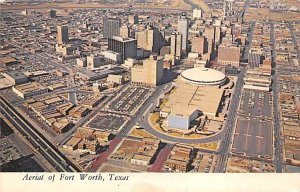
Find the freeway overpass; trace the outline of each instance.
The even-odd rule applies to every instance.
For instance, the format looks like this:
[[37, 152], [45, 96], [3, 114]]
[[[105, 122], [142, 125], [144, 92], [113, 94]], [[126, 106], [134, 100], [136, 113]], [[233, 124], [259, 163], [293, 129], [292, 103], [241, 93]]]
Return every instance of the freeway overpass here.
[[1, 98], [0, 99], [0, 108], [1, 112], [20, 132], [45, 158], [51, 165], [55, 167], [57, 171], [62, 172], [76, 172], [81, 170], [78, 168], [64, 156], [61, 152], [40, 133], [36, 130], [35, 130], [33, 126], [12, 107], [5, 99]]

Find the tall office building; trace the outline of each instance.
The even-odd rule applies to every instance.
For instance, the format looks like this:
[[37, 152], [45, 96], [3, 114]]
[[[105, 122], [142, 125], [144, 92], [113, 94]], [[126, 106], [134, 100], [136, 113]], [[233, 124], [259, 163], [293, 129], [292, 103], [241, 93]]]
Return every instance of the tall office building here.
[[171, 51], [170, 49], [171, 55], [174, 55], [176, 59], [180, 59], [182, 54], [182, 34], [179, 32], [173, 32], [171, 35]]
[[233, 6], [234, 0], [224, 0], [223, 9], [223, 15], [226, 16], [232, 16], [233, 14]]
[[69, 39], [68, 28], [68, 26], [64, 25], [62, 26], [57, 26], [57, 43], [59, 44], [68, 43]]
[[220, 26], [215, 26], [215, 42], [216, 44], [220, 44], [221, 40], [221, 30]]
[[133, 24], [138, 24], [139, 19], [138, 16], [139, 15], [130, 15], [128, 18], [129, 25], [130, 24], [135, 25]]
[[129, 27], [125, 25], [126, 26], [121, 26], [120, 29], [120, 36], [123, 37], [127, 38], [130, 37], [130, 28]]
[[115, 36], [111, 38], [108, 38], [108, 50], [113, 52], [120, 53], [121, 55], [121, 62], [124, 63], [124, 61], [128, 58], [136, 58], [137, 54], [137, 42], [135, 39], [129, 38], [125, 38], [117, 36]]
[[56, 16], [56, 10], [50, 9], [49, 12], [49, 17], [51, 18], [55, 18]]
[[262, 53], [261, 49], [253, 48], [252, 47], [249, 51], [248, 58], [248, 65], [252, 68], [256, 68], [260, 66], [261, 59], [262, 55]]
[[158, 53], [160, 49], [162, 46], [163, 39], [162, 35], [158, 29], [150, 25], [147, 25], [146, 29], [144, 31], [136, 32], [135, 35], [137, 42], [138, 48], [142, 48], [142, 49]]
[[181, 33], [182, 35], [182, 49], [183, 53], [186, 53], [188, 48], [188, 36], [189, 30], [188, 32], [189, 28], [189, 19], [187, 17], [186, 12], [182, 12], [180, 16], [178, 18], [178, 24], [177, 31]]
[[104, 17], [103, 20], [103, 36], [106, 38], [112, 38], [114, 36], [119, 36], [120, 34], [120, 29], [121, 23], [120, 19], [114, 18], [110, 18]]
[[159, 57], [151, 55], [150, 58], [143, 61], [143, 65], [136, 65], [131, 68], [131, 82], [134, 84], [139, 84], [146, 85], [154, 87], [158, 85], [161, 81], [163, 77], [163, 60], [158, 58]]
[[201, 36], [200, 37], [196, 37], [192, 38], [192, 46], [191, 50], [193, 53], [197, 53], [203, 55], [201, 54], [207, 53], [207, 39], [205, 37]]
[[198, 19], [202, 17], [202, 10], [200, 9], [195, 8], [194, 10], [193, 8], [193, 17], [194, 19]]
[[208, 53], [212, 53], [212, 52], [215, 48], [214, 44], [215, 42], [215, 28], [211, 26], [208, 26], [205, 28], [204, 35], [207, 39], [208, 43]]

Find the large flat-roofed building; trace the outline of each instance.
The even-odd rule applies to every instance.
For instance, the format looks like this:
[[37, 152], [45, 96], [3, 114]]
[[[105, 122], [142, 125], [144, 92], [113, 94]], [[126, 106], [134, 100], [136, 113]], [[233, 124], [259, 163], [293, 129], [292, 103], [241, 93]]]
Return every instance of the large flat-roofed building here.
[[25, 99], [35, 96], [43, 94], [48, 93], [48, 88], [45, 87], [38, 83], [34, 82], [30, 83], [28, 83], [20, 85], [15, 86], [12, 88], [13, 92], [14, 92], [19, 96]]
[[190, 126], [190, 122], [198, 117], [199, 113], [197, 108], [194, 106], [186, 106], [176, 105], [176, 104], [171, 107], [171, 111], [167, 118], [167, 126], [170, 128], [174, 128], [188, 130]]
[[256, 68], [260, 66], [261, 59], [262, 55], [262, 53], [261, 49], [253, 48], [252, 47], [249, 51], [248, 58], [248, 65], [252, 68]]
[[228, 65], [232, 66], [239, 67], [240, 63], [240, 49], [239, 47], [225, 46], [220, 46], [218, 50], [218, 61], [217, 59], [218, 64], [224, 65]]
[[261, 70], [257, 68], [258, 69], [248, 69], [245, 76], [244, 80], [244, 89], [249, 89], [263, 91], [270, 91], [272, 83], [271, 73], [267, 71], [261, 71]]
[[123, 62], [128, 58], [136, 58], [137, 54], [137, 40], [130, 38], [125, 38], [117, 36], [113, 36], [112, 38], [108, 38], [108, 50], [111, 51], [121, 54], [121, 63], [125, 63]]
[[155, 87], [156, 86], [159, 84], [163, 77], [163, 60], [159, 58], [156, 56], [151, 55], [150, 58], [143, 61], [143, 65], [136, 65], [131, 68], [131, 83], [135, 84], [139, 84], [151, 86]]
[[103, 20], [103, 36], [106, 38], [112, 38], [114, 36], [119, 36], [120, 34], [120, 29], [121, 23], [120, 19], [116, 18], [112, 18], [104, 17]]
[[12, 85], [18, 85], [23, 83], [27, 83], [28, 81], [28, 77], [21, 73], [17, 72], [6, 72], [1, 74], [3, 75], [3, 76], [12, 83], [14, 84]]
[[186, 120], [189, 116], [190, 121], [194, 119], [196, 114], [197, 113], [193, 112], [194, 108], [197, 109], [199, 114], [205, 115], [212, 119], [216, 118], [218, 116], [220, 103], [223, 96], [224, 90], [219, 88], [215, 86], [200, 86], [189, 84], [183, 81], [178, 81], [177, 86], [174, 91], [170, 94], [168, 99], [164, 106], [160, 112], [160, 116], [165, 117], [169, 120], [173, 120], [168, 118], [168, 115], [172, 114], [172, 108], [175, 109], [178, 105], [180, 108], [180, 113], [186, 115], [185, 119], [178, 118], [173, 121], [180, 120], [181, 129], [186, 129]]
[[62, 26], [57, 26], [57, 43], [59, 44], [68, 43], [69, 39], [68, 30], [68, 26], [64, 25]]
[[226, 80], [226, 76], [221, 72], [213, 69], [198, 67], [199, 68], [194, 68], [186, 70], [181, 73], [181, 79], [184, 81], [188, 82], [189, 84], [200, 85], [219, 86], [224, 84]]
[[92, 55], [88, 56], [87, 57], [87, 68], [92, 69], [99, 67], [105, 63], [104, 60], [104, 58], [100, 56]]

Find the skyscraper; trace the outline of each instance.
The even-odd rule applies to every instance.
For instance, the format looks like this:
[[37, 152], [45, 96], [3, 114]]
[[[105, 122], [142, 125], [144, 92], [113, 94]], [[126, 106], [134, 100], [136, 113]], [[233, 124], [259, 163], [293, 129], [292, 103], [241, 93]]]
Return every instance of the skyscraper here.
[[52, 18], [56, 17], [56, 10], [50, 9], [49, 12], [49, 17]]
[[118, 53], [120, 53], [122, 58], [122, 64], [128, 58], [135, 58], [137, 54], [137, 42], [135, 39], [129, 38], [124, 38], [117, 36], [115, 36], [111, 38], [108, 38], [108, 50], [111, 51]]
[[182, 34], [179, 32], [173, 32], [171, 35], [171, 51], [170, 49], [171, 55], [173, 55], [177, 58], [175, 59], [179, 59], [181, 58], [182, 50]]
[[158, 85], [162, 79], [163, 77], [163, 60], [158, 58], [157, 56], [151, 55], [150, 58], [143, 61], [143, 65], [136, 65], [131, 68], [131, 82], [134, 84], [142, 84], [154, 87]]
[[177, 31], [181, 33], [182, 35], [182, 49], [183, 53], [186, 53], [188, 48], [188, 37], [189, 23], [189, 19], [187, 17], [186, 12], [182, 12], [180, 16], [178, 18], [178, 24]]
[[207, 39], [205, 37], [201, 36], [200, 37], [196, 37], [192, 38], [192, 46], [191, 51], [195, 53], [201, 54], [201, 55], [207, 52]]
[[135, 36], [136, 36], [138, 47], [143, 49], [146, 50], [158, 53], [160, 49], [162, 46], [162, 40], [163, 38], [159, 30], [154, 27], [150, 25], [147, 25], [146, 30], [138, 32], [136, 32]]
[[103, 20], [103, 36], [106, 38], [112, 38], [114, 36], [119, 36], [120, 34], [120, 29], [121, 23], [120, 19], [114, 18], [110, 18], [104, 17]]
[[130, 37], [130, 28], [129, 27], [125, 25], [126, 26], [121, 26], [120, 29], [120, 36], [123, 37], [127, 38]]
[[68, 43], [69, 39], [68, 30], [68, 26], [64, 25], [65, 26], [57, 26], [57, 43], [59, 44]]
[[193, 8], [193, 17], [194, 19], [198, 19], [202, 17], [202, 10], [200, 9], [195, 8], [194, 10]]

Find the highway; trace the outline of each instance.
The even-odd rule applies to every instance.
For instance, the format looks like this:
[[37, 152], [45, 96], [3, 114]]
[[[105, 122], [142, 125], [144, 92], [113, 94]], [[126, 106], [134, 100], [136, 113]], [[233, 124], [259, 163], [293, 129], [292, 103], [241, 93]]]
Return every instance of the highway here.
[[237, 116], [238, 109], [241, 97], [242, 89], [244, 82], [245, 68], [242, 67], [240, 71], [232, 99], [230, 105], [226, 122], [225, 123], [225, 131], [223, 139], [221, 143], [218, 151], [219, 155], [215, 170], [215, 172], [220, 173], [221, 173], [225, 172], [227, 159], [229, 154], [230, 154], [230, 150], [232, 142], [235, 124]]
[[51, 165], [55, 167], [57, 171], [64, 172], [76, 172], [80, 170], [70, 162], [69, 161], [65, 156], [56, 149], [56, 147], [43, 137], [44, 136], [37, 131], [29, 124], [27, 120], [20, 115], [9, 103], [2, 98], [0, 98], [0, 105], [1, 113], [9, 120], [12, 125], [18, 129], [23, 136], [27, 138], [27, 139], [45, 158]]
[[279, 104], [278, 95], [279, 90], [278, 87], [277, 73], [276, 64], [276, 51], [275, 47], [276, 44], [274, 34], [274, 24], [275, 23], [271, 22], [271, 32], [272, 52], [272, 68], [274, 73], [273, 76], [273, 82], [272, 86], [273, 94], [273, 98], [274, 124], [274, 138], [275, 136], [274, 143], [274, 153], [275, 151], [274, 158], [276, 168], [276, 172], [281, 173], [282, 171], [282, 164], [283, 160], [282, 155], [281, 133], [281, 131], [280, 116], [278, 102]]

